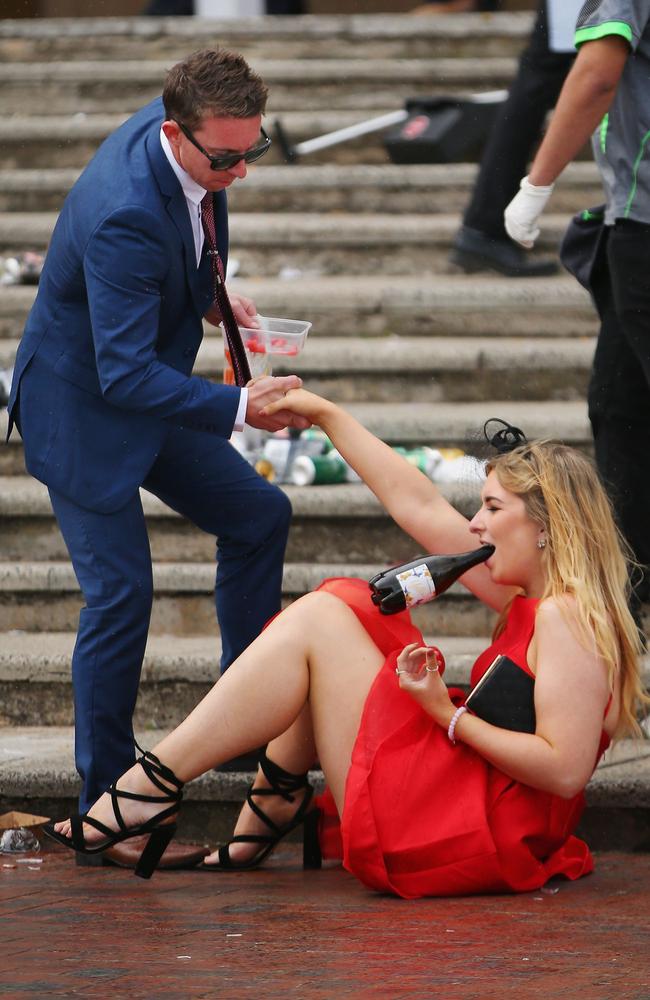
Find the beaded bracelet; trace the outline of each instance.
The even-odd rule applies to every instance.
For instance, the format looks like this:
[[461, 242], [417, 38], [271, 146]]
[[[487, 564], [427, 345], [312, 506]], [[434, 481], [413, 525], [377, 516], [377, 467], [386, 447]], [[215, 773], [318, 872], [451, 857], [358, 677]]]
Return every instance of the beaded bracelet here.
[[458, 721], [462, 715], [468, 711], [467, 706], [460, 706], [455, 712], [450, 722], [447, 733], [449, 739], [452, 744], [456, 744], [455, 731]]

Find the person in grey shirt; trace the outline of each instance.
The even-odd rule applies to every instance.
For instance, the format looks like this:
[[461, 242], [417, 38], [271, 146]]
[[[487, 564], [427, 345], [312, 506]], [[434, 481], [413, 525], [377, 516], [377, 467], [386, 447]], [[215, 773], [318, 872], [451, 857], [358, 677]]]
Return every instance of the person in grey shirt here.
[[560, 96], [551, 126], [519, 191], [504, 212], [507, 233], [524, 248], [532, 247], [539, 233], [538, 222], [558, 176], [593, 132], [592, 142], [606, 197], [603, 231], [591, 273], [590, 288], [600, 316], [601, 324], [588, 396], [589, 410], [599, 470], [612, 498], [619, 523], [643, 570], [633, 582], [636, 603], [650, 600], [650, 533], [647, 528], [647, 515], [650, 508], [650, 464], [647, 457], [650, 440], [650, 182], [650, 0], [587, 0], [579, 14], [575, 39], [579, 53]]
[[559, 271], [559, 263], [555, 257], [532, 257], [508, 239], [503, 220], [504, 209], [517, 191], [520, 179], [540, 141], [548, 113], [554, 106], [576, 55], [573, 40], [576, 21], [583, 0], [538, 0], [533, 30], [519, 61], [517, 72], [509, 89], [507, 100], [502, 103], [481, 158], [480, 167], [469, 202], [463, 214], [463, 223], [455, 236], [449, 262], [466, 272], [493, 270], [510, 277], [542, 277]]

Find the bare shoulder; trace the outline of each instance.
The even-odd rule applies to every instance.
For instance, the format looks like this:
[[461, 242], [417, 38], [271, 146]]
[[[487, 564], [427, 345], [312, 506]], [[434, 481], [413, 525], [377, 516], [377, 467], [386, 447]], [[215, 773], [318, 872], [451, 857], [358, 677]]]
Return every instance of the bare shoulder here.
[[558, 596], [549, 597], [540, 602], [537, 610], [535, 636], [538, 641], [543, 640], [562, 643], [567, 651], [571, 650], [575, 652], [579, 646], [582, 651], [596, 656], [595, 638], [580, 619], [578, 611], [578, 603], [573, 595], [566, 593]]
[[559, 626], [562, 624], [566, 627], [571, 623], [578, 621], [577, 603], [573, 595], [565, 593], [561, 595], [548, 597], [539, 603], [536, 618], [537, 622], [547, 627]]

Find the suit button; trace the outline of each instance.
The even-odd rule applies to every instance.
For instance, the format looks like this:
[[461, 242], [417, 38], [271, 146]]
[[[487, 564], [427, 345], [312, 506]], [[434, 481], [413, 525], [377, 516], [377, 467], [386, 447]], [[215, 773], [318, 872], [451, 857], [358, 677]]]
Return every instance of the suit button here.
[[189, 348], [185, 348], [183, 352], [183, 356], [188, 357], [192, 356], [194, 352], [193, 351], [193, 350]]

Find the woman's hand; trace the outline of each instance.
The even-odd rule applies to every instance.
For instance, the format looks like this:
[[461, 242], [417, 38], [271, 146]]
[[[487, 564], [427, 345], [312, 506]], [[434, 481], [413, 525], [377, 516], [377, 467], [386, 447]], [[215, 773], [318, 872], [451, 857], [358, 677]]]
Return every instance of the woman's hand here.
[[448, 694], [447, 688], [440, 675], [440, 665], [434, 648], [421, 646], [417, 643], [411, 643], [404, 648], [398, 657], [396, 671], [400, 688], [412, 696], [437, 723], [447, 728], [456, 709]]
[[287, 410], [297, 415], [305, 418], [311, 423], [320, 425], [327, 412], [333, 408], [333, 404], [319, 396], [302, 388], [289, 390], [282, 399], [269, 404], [261, 411], [264, 416], [272, 416], [280, 410]]

